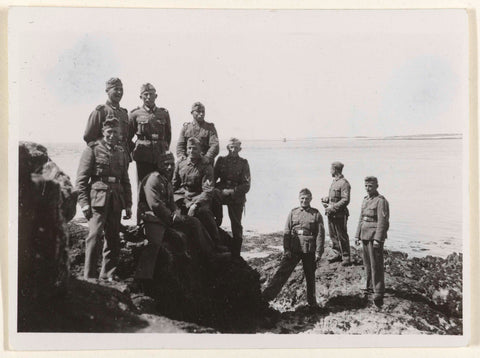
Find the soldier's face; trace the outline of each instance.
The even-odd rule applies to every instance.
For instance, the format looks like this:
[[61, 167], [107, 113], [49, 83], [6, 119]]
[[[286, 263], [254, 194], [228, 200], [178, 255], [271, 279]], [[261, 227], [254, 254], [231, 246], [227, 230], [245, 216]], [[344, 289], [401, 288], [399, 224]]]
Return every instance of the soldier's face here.
[[170, 180], [172, 178], [174, 169], [174, 162], [172, 161], [167, 161], [163, 163], [163, 164], [159, 169], [159, 170], [166, 178]]
[[331, 165], [330, 172], [332, 176], [335, 176], [336, 172], [336, 168], [332, 166]]
[[376, 192], [377, 188], [378, 188], [378, 184], [371, 182], [365, 182], [365, 188], [368, 195], [370, 195]]
[[119, 132], [118, 127], [113, 127], [115, 128], [109, 127], [105, 127], [102, 132], [104, 137], [104, 139], [109, 145], [113, 145], [117, 143], [118, 142]]
[[205, 116], [205, 110], [203, 109], [195, 109], [197, 110], [193, 110], [192, 113], [193, 118], [198, 121], [203, 121]]
[[200, 157], [201, 153], [200, 154], [200, 149], [197, 145], [193, 144], [188, 144], [187, 147], [187, 155], [192, 158], [195, 159]]
[[140, 96], [145, 106], [150, 107], [152, 107], [155, 103], [155, 101], [157, 97], [157, 95], [155, 91], [145, 91]]
[[307, 208], [309, 207], [312, 200], [312, 196], [307, 194], [301, 194], [299, 197], [300, 204], [302, 208]]
[[111, 88], [107, 91], [107, 95], [110, 101], [116, 103], [120, 102], [120, 101], [123, 96], [123, 86], [116, 86], [112, 88]]
[[234, 155], [238, 155], [239, 151], [240, 153], [241, 148], [240, 146], [232, 144], [227, 145], [227, 147], [230, 154]]

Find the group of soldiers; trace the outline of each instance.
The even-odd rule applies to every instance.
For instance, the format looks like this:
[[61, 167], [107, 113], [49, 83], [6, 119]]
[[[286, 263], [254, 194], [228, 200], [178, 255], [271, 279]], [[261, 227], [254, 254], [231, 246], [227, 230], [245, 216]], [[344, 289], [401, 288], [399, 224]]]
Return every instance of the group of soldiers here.
[[[240, 157], [241, 141], [232, 137], [227, 144], [228, 155], [214, 160], [219, 152], [219, 140], [214, 124], [205, 121], [205, 106], [196, 101], [191, 108], [192, 122], [183, 123], [176, 149], [177, 163], [170, 149], [172, 135], [170, 116], [168, 110], [155, 106], [157, 95], [154, 85], [147, 83], [141, 86], [140, 95], [143, 104], [130, 112], [119, 106], [124, 92], [121, 79], [112, 78], [106, 82], [107, 102], [97, 106], [88, 119], [84, 135], [87, 146], [82, 155], [77, 174], [78, 202], [89, 226], [89, 233], [86, 240], [84, 279], [118, 281], [116, 273], [120, 248], [119, 232], [122, 218], [129, 219], [132, 215], [132, 192], [128, 172], [129, 165], [132, 160], [136, 162], [138, 190], [137, 223], [143, 224], [148, 243], [141, 254], [135, 274], [136, 281], [153, 280], [156, 259], [167, 229], [171, 227], [186, 233], [194, 241], [190, 243], [203, 258], [239, 258], [243, 238], [242, 215], [250, 185], [250, 171], [248, 161]], [[315, 268], [324, 251], [325, 232], [322, 216], [318, 210], [310, 206], [312, 195], [309, 189], [302, 189], [299, 196], [300, 206], [292, 210], [288, 217], [283, 240], [285, 253], [278, 270], [263, 292], [265, 302], [275, 298], [299, 261], [302, 260], [307, 286], [307, 298], [309, 306], [316, 306], [315, 289]], [[367, 177], [364, 182], [367, 193], [363, 203], [356, 238], [363, 243], [363, 257], [367, 275], [367, 290], [375, 293], [375, 304], [383, 304], [383, 243], [387, 235], [389, 215], [387, 200], [377, 192], [378, 182], [375, 177]], [[343, 164], [335, 161], [330, 168], [334, 179], [328, 196], [321, 200], [327, 216], [334, 254], [328, 262], [341, 261], [344, 266], [350, 265], [350, 248], [347, 226], [350, 185], [342, 174]], [[228, 207], [233, 239], [227, 248], [221, 239], [219, 229], [223, 219], [223, 204]], [[101, 270], [98, 274], [97, 263], [103, 238], [103, 254]]]

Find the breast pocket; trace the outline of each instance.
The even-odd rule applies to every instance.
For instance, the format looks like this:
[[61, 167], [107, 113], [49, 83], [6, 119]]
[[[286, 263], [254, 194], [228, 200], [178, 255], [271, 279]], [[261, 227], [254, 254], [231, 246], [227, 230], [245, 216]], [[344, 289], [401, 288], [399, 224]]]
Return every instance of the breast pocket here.
[[98, 207], [96, 208], [104, 207], [106, 204], [109, 186], [108, 188], [108, 185], [102, 182], [96, 182], [92, 184], [90, 195], [91, 201], [91, 207]]
[[95, 175], [99, 176], [106, 175], [104, 174], [108, 171], [110, 162], [108, 157], [101, 156], [97, 156], [95, 159]]

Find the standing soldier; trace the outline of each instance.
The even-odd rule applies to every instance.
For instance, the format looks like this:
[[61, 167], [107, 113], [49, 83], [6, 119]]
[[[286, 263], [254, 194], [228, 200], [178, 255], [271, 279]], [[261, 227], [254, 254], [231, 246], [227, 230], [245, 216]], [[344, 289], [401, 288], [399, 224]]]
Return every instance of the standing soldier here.
[[105, 235], [103, 249], [103, 257], [100, 278], [111, 281], [118, 280], [115, 273], [117, 267], [120, 245], [119, 233], [122, 209], [125, 209], [125, 219], [131, 218], [131, 188], [128, 173], [128, 166], [123, 147], [116, 144], [118, 140], [119, 122], [116, 118], [108, 118], [103, 122], [102, 139], [90, 143], [82, 155], [77, 173], [78, 202], [84, 215], [88, 219], [89, 231], [86, 241], [84, 276], [88, 280], [98, 278], [97, 261], [100, 241], [105, 230]]
[[139, 203], [138, 208], [139, 216], [145, 225], [145, 232], [149, 243], [143, 250], [139, 260], [135, 275], [135, 280], [150, 280], [154, 278], [154, 271], [159, 250], [164, 238], [165, 232], [168, 228], [172, 227], [183, 232], [190, 231], [189, 237], [192, 237], [192, 242], [196, 248], [198, 248], [201, 256], [207, 258], [218, 257], [214, 250], [215, 246], [210, 237], [197, 218], [185, 216], [180, 213], [175, 204], [174, 199], [173, 188], [171, 182], [174, 165], [174, 158], [172, 153], [168, 152], [158, 157], [158, 170], [146, 175], [142, 181], [139, 190]]
[[156, 170], [158, 157], [163, 154], [169, 149], [171, 141], [171, 125], [169, 113], [165, 108], [156, 107], [155, 102], [157, 97], [156, 90], [152, 84], [146, 83], [141, 86], [140, 95], [144, 105], [131, 111], [129, 116], [130, 128], [130, 142], [134, 135], [138, 136], [133, 151], [133, 158], [136, 162], [137, 170], [137, 178], [139, 183], [149, 173]]
[[349, 238], [347, 230], [347, 222], [349, 214], [347, 206], [350, 201], [350, 183], [343, 177], [342, 172], [344, 165], [338, 161], [331, 164], [331, 175], [334, 178], [329, 191], [329, 196], [322, 198], [322, 202], [325, 208], [325, 213], [328, 218], [329, 231], [335, 256], [328, 260], [330, 263], [344, 260], [341, 265], [348, 266], [351, 264], [350, 257], [350, 247]]
[[130, 154], [131, 145], [129, 132], [128, 113], [126, 109], [120, 107], [120, 101], [123, 96], [123, 86], [121, 80], [118, 78], [111, 78], [106, 83], [106, 92], [108, 97], [106, 104], [98, 105], [90, 115], [87, 124], [83, 138], [87, 144], [101, 139], [103, 135], [102, 132], [103, 124], [106, 118], [116, 118], [119, 122], [119, 127], [118, 144], [122, 147], [129, 163], [130, 161]]
[[231, 223], [232, 234], [234, 241], [234, 249], [232, 254], [237, 257], [240, 256], [241, 245], [243, 240], [243, 228], [241, 223], [242, 213], [246, 200], [246, 194], [250, 188], [250, 171], [248, 161], [238, 156], [241, 149], [241, 142], [236, 138], [231, 138], [227, 145], [228, 155], [224, 157], [219, 157], [216, 162], [214, 168], [215, 190], [217, 205], [215, 212], [217, 223], [220, 227], [223, 217], [222, 204], [226, 204], [228, 208], [228, 212]]
[[309, 306], [313, 308], [317, 307], [315, 291], [315, 273], [316, 265], [320, 260], [324, 250], [325, 233], [322, 216], [318, 210], [310, 206], [312, 195], [309, 189], [304, 188], [300, 191], [299, 195], [300, 207], [293, 208], [288, 216], [284, 233], [284, 255], [277, 271], [262, 294], [264, 300], [268, 302], [274, 299], [279, 293], [300, 260], [302, 260], [307, 288], [307, 301]]
[[219, 152], [219, 142], [217, 132], [213, 123], [206, 122], [204, 119], [205, 115], [205, 108], [203, 104], [199, 102], [195, 102], [192, 106], [191, 113], [194, 121], [185, 123], [182, 128], [177, 145], [177, 159], [180, 160], [187, 156], [187, 142], [189, 138], [193, 137], [198, 139], [200, 143], [200, 150], [202, 155], [206, 157], [211, 165], [213, 166], [214, 161]]
[[175, 169], [173, 180], [174, 197], [176, 205], [184, 212], [188, 212], [188, 216], [196, 216], [203, 224], [214, 241], [218, 249], [225, 251], [226, 248], [220, 244], [220, 236], [211, 208], [211, 202], [214, 188], [213, 175], [213, 169], [207, 159], [200, 154], [200, 144], [198, 139], [192, 137], [187, 140], [187, 158], [179, 161]]
[[383, 298], [385, 289], [384, 276], [384, 267], [383, 248], [384, 242], [387, 237], [387, 232], [389, 228], [389, 202], [377, 192], [378, 185], [378, 181], [376, 177], [372, 176], [365, 177], [365, 187], [367, 194], [364, 198], [361, 209], [358, 227], [355, 236], [357, 245], [361, 240], [363, 248], [363, 258], [366, 274], [366, 291], [369, 293], [374, 293], [374, 304], [380, 307], [383, 305]]

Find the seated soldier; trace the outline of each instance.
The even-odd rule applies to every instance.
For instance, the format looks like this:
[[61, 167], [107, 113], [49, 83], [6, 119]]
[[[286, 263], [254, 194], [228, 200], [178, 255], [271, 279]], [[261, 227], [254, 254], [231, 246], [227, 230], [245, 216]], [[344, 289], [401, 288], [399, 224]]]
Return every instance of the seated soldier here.
[[186, 213], [190, 216], [196, 216], [202, 223], [215, 243], [217, 250], [222, 251], [228, 251], [228, 249], [220, 243], [220, 235], [211, 208], [211, 203], [213, 192], [213, 169], [208, 160], [200, 154], [200, 141], [193, 137], [188, 139], [187, 144], [187, 158], [179, 161], [175, 169], [175, 173], [172, 181], [173, 185], [175, 202], [180, 209], [182, 213]]
[[219, 157], [216, 162], [214, 168], [215, 187], [214, 212], [218, 226], [222, 224], [223, 214], [222, 205], [227, 205], [230, 220], [234, 246], [231, 253], [235, 256], [240, 256], [240, 252], [243, 239], [242, 214], [246, 200], [246, 194], [250, 189], [250, 172], [249, 165], [247, 160], [238, 156], [241, 149], [241, 142], [236, 138], [231, 138], [227, 145], [228, 155], [224, 157]]
[[215, 251], [215, 246], [212, 240], [208, 234], [204, 229], [198, 219], [182, 215], [175, 205], [172, 185], [170, 181], [173, 172], [174, 162], [173, 154], [169, 152], [160, 156], [157, 165], [157, 170], [149, 174], [142, 180], [139, 190], [138, 218], [145, 224], [146, 237], [149, 243], [144, 249], [140, 257], [135, 276], [135, 280], [148, 280], [153, 278], [156, 261], [159, 250], [164, 238], [165, 232], [168, 228], [172, 227], [181, 231], [190, 231], [190, 237], [194, 238], [193, 243], [203, 257], [210, 258], [219, 256]]

